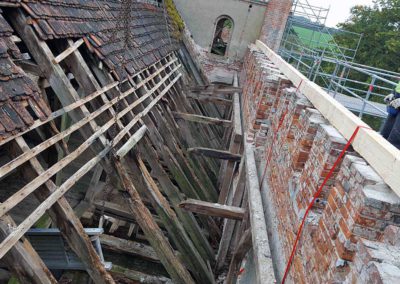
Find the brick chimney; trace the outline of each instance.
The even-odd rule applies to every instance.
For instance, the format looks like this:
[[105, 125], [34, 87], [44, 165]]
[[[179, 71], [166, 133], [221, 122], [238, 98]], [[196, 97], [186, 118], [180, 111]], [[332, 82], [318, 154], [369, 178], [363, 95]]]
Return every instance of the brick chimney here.
[[275, 51], [278, 51], [286, 25], [287, 21], [289, 15], [293, 4], [293, 0], [270, 0], [268, 4], [260, 36], [260, 40], [267, 44], [269, 47]]

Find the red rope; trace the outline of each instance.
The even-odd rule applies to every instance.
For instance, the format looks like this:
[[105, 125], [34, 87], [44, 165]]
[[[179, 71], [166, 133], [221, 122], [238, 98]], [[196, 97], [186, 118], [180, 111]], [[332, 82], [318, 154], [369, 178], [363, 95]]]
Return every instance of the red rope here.
[[300, 239], [305, 222], [308, 215], [311, 209], [315, 202], [321, 194], [324, 187], [333, 174], [335, 170], [344, 156], [346, 152], [356, 137], [358, 133], [361, 128], [368, 129], [372, 129], [364, 126], [358, 126], [347, 143], [331, 169], [316, 193], [315, 194], [311, 202], [308, 206], [303, 218], [297, 234], [295, 242], [292, 249], [291, 255], [288, 262], [286, 267], [284, 276], [281, 283], [284, 284], [289, 273], [293, 259], [295, 255], [298, 243]]

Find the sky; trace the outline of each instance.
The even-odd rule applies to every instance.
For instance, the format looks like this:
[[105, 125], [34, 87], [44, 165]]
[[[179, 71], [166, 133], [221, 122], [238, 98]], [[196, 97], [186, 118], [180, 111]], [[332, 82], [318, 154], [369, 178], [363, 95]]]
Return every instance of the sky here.
[[372, 5], [373, 0], [307, 0], [310, 4], [315, 6], [327, 8], [330, 6], [331, 10], [330, 10], [326, 25], [332, 27], [336, 26], [336, 24], [340, 22], [344, 22], [349, 16], [351, 7], [358, 5]]

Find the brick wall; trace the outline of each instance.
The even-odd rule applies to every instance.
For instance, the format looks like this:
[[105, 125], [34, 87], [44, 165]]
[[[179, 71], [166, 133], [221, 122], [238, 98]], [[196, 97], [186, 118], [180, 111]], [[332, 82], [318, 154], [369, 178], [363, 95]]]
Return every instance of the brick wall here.
[[[342, 136], [312, 105], [271, 62], [254, 47], [251, 47], [246, 57], [241, 79], [243, 90], [242, 103], [248, 142], [254, 143], [262, 154], [261, 171], [267, 163], [265, 178], [270, 193], [270, 205], [276, 213], [277, 233], [282, 244], [280, 249], [287, 262], [290, 255], [297, 231], [309, 203], [348, 141]], [[365, 283], [371, 279], [371, 283], [395, 283], [393, 279], [400, 279], [400, 230], [400, 198], [385, 184], [381, 177], [356, 153], [350, 149], [324, 188], [321, 195], [308, 216], [291, 270], [290, 280], [295, 283]]]
[[279, 47], [286, 25], [287, 20], [291, 10], [293, 4], [293, 0], [271, 0], [268, 4], [266, 12], [265, 17], [260, 36], [260, 40], [267, 44], [269, 47], [275, 51], [277, 51]]

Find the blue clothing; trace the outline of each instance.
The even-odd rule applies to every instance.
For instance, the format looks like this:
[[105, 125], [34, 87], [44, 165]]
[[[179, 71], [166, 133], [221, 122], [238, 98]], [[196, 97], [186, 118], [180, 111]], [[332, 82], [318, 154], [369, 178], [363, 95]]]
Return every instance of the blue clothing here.
[[[381, 135], [397, 148], [400, 149], [400, 110], [394, 108], [389, 105], [387, 108], [388, 114], [389, 114], [381, 131]], [[394, 92], [395, 98], [396, 99], [400, 98], [400, 81]]]
[[389, 115], [386, 120], [382, 130], [381, 135], [397, 148], [400, 149], [400, 115], [395, 116]]
[[[395, 108], [389, 105], [387, 107], [387, 111], [390, 117], [391, 116], [396, 116], [398, 115], [400, 111], [399, 109], [395, 109]], [[395, 99], [396, 99], [400, 98], [400, 92], [395, 91], [394, 93]]]

